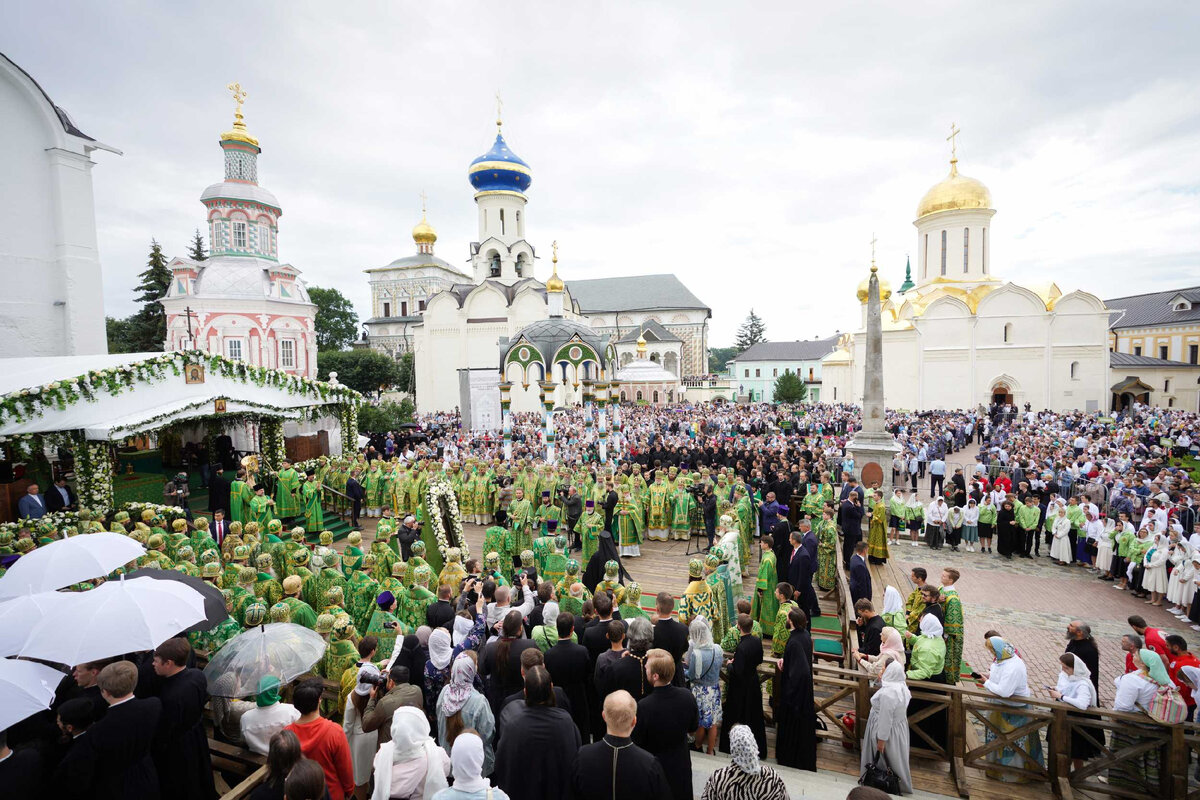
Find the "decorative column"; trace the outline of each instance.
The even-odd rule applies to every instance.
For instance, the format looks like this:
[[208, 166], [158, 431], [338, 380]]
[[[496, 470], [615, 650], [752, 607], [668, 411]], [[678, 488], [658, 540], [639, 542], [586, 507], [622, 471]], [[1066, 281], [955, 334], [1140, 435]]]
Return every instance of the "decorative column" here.
[[554, 381], [538, 381], [541, 401], [543, 408], [544, 436], [546, 444], [546, 464], [555, 464], [555, 450], [554, 446], [555, 436], [553, 422], [554, 395], [557, 385]]
[[885, 413], [883, 383], [881, 305], [879, 281], [873, 257], [869, 279], [866, 328], [864, 387], [861, 428], [846, 446], [860, 472], [860, 485], [867, 491], [877, 488], [883, 491], [885, 503], [891, 498], [892, 484], [891, 461], [898, 448], [893, 437], [884, 427]]
[[512, 382], [502, 381], [498, 386], [501, 394], [500, 400], [502, 415], [503, 457], [506, 462], [511, 461], [512, 453], [511, 391], [513, 386]]
[[600, 380], [593, 383], [595, 398], [599, 405], [597, 424], [600, 461], [605, 464], [607, 460], [607, 416], [606, 409], [609, 398], [608, 385], [606, 381]]

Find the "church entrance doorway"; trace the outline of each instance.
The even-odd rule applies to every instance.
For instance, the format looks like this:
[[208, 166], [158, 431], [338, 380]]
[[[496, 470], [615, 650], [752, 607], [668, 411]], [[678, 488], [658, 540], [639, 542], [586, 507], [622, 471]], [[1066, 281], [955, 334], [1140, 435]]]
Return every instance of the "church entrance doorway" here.
[[1002, 405], [1011, 405], [1013, 402], [1013, 396], [1010, 389], [1006, 384], [1000, 383], [995, 386], [992, 390], [992, 403]]

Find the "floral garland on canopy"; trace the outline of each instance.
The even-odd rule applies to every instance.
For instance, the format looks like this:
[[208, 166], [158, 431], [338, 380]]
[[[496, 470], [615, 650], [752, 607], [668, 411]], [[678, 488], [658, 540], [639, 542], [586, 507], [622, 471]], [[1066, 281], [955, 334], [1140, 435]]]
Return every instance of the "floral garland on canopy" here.
[[[429, 521], [437, 542], [438, 550], [445, 561], [448, 548], [456, 546], [460, 549], [464, 563], [470, 558], [457, 499], [453, 486], [444, 474], [435, 472], [430, 476], [426, 491], [426, 505], [429, 515]], [[446, 500], [451, 527], [451, 531], [455, 544], [451, 544], [440, 509], [442, 499]]]
[[274, 472], [278, 470], [286, 456], [284, 428], [282, 419], [270, 418], [263, 418], [260, 423], [260, 445], [262, 460], [262, 465], [267, 471]]
[[[60, 534], [70, 533], [72, 528], [76, 528], [81, 520], [78, 512], [58, 511], [60, 512], [49, 512], [38, 520], [26, 519], [0, 524], [0, 530], [14, 533], [23, 528], [31, 529], [48, 525]], [[153, 503], [133, 502], [124, 504], [120, 510], [127, 512], [133, 520], [140, 520], [143, 511], [150, 510], [154, 516], [161, 516], [169, 526], [175, 519], [186, 519], [186, 512], [179, 507], [162, 505]], [[109, 515], [93, 511], [90, 519], [107, 519]], [[82, 508], [90, 508], [85, 504]]]
[[303, 376], [291, 375], [278, 370], [253, 365], [197, 350], [172, 352], [126, 365], [91, 371], [77, 377], [11, 392], [0, 397], [0, 422], [25, 422], [40, 415], [44, 409], [54, 408], [61, 410], [81, 401], [94, 402], [101, 394], [118, 395], [139, 383], [158, 383], [171, 375], [182, 376], [185, 365], [203, 364], [210, 373], [239, 381], [248, 381], [256, 386], [282, 389], [293, 395], [303, 395], [326, 402], [337, 400], [342, 405], [357, 405], [363, 401], [362, 395], [347, 386], [314, 380]]
[[114, 500], [113, 479], [116, 469], [112, 445], [105, 441], [94, 442], [86, 441], [81, 438], [76, 445], [76, 490], [81, 508], [95, 509], [104, 514], [113, 507]]

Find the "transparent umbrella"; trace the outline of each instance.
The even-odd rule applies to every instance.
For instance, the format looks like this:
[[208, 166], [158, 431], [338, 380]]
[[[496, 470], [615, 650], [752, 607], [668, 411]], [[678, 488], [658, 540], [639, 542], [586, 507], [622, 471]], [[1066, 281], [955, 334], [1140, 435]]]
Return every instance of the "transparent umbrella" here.
[[151, 650], [205, 618], [204, 597], [194, 589], [181, 583], [144, 578], [125, 579], [123, 575], [120, 580], [107, 582], [92, 590], [66, 594], [70, 601], [49, 611], [33, 629], [21, 649], [21, 655], [72, 665], [129, 653]]
[[267, 675], [274, 675], [286, 683], [308, 672], [324, 655], [327, 643], [319, 634], [303, 626], [291, 623], [272, 623], [245, 631], [226, 642], [210, 660], [204, 671], [207, 679], [210, 694], [223, 697], [244, 697], [257, 693], [260, 679]]
[[52, 591], [103, 576], [143, 555], [146, 549], [135, 540], [119, 534], [108, 532], [100, 532], [64, 539], [42, 546], [18, 559], [0, 580], [0, 600], [21, 596], [33, 592]]
[[71, 602], [70, 593], [51, 591], [45, 592], [31, 593], [0, 602], [0, 656], [11, 656], [19, 653], [30, 633], [46, 614], [54, 609]]
[[50, 707], [59, 684], [64, 677], [64, 673], [36, 662], [4, 658], [0, 660], [0, 730], [5, 730], [14, 724]]

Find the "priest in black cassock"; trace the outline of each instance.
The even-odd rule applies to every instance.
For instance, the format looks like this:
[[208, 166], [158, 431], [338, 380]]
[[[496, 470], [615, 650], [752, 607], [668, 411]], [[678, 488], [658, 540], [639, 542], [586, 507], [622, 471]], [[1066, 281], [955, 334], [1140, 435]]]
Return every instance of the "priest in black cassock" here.
[[630, 737], [637, 721], [637, 706], [631, 695], [622, 689], [609, 694], [604, 700], [603, 716], [607, 729], [606, 735], [599, 741], [581, 748], [572, 768], [569, 796], [572, 800], [611, 800], [615, 797], [645, 800], [671, 800], [672, 796], [663, 767], [654, 756], [634, 743]]
[[580, 734], [569, 712], [557, 706], [550, 674], [543, 666], [535, 666], [524, 673], [524, 706], [510, 725], [514, 732], [501, 736], [497, 749], [493, 776], [498, 786], [513, 800], [558, 800], [568, 793], [571, 777], [571, 766], [575, 761], [581, 742]]
[[761, 639], [752, 635], [753, 621], [749, 615], [739, 614], [737, 622], [740, 637], [728, 670], [728, 678], [723, 707], [719, 749], [723, 752], [729, 752], [729, 732], [735, 724], [743, 724], [749, 727], [755, 738], [760, 759], [766, 758], [766, 740], [762, 704], [761, 686], [758, 679], [757, 666], [763, 662], [763, 647]]
[[697, 701], [689, 689], [671, 685], [674, 674], [674, 660], [668, 651], [660, 649], [649, 650], [645, 665], [645, 671], [653, 686], [653, 690], [638, 702], [638, 722], [632, 733], [633, 741], [656, 756], [664, 771], [674, 800], [693, 800], [689, 744], [686, 737], [698, 730], [700, 721]]
[[204, 726], [204, 709], [208, 698], [206, 678], [201, 670], [186, 666], [192, 654], [188, 639], [180, 637], [167, 640], [154, 651], [153, 668], [159, 679], [156, 693], [162, 708], [151, 751], [164, 800], [213, 800], [217, 798], [207, 737]]
[[208, 512], [214, 512], [221, 509], [228, 518], [230, 514], [231, 479], [225, 473], [223, 464], [219, 462], [215, 466], [215, 472], [209, 482], [209, 499]]

